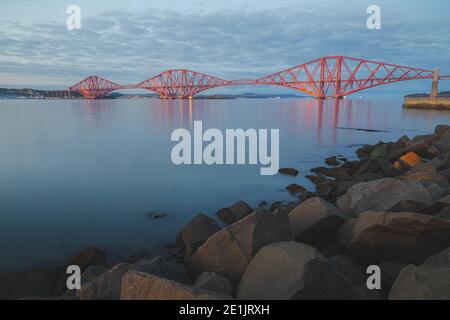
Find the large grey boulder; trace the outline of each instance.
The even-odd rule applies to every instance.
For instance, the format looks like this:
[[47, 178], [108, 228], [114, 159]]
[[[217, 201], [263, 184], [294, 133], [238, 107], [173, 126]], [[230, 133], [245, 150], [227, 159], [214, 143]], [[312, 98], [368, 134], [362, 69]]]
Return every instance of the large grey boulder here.
[[238, 288], [237, 299], [250, 300], [276, 300], [299, 299], [351, 299], [354, 294], [354, 289], [350, 282], [337, 273], [326, 259], [314, 248], [306, 244], [294, 242], [280, 242], [266, 246], [258, 252], [246, 269]]
[[260, 248], [270, 243], [289, 240], [291, 239], [291, 230], [288, 215], [284, 213], [272, 213], [265, 210], [261, 210], [253, 213], [233, 224], [216, 233], [201, 246], [197, 250], [192, 256], [190, 260], [190, 266], [197, 275], [203, 272], [215, 272], [224, 276], [235, 283], [239, 281], [247, 265]]
[[404, 181], [390, 178], [386, 178], [367, 182], [359, 183], [349, 188], [345, 194], [338, 199], [337, 204], [347, 215], [355, 217], [362, 212], [370, 210], [375, 211], [410, 211], [417, 212], [426, 207], [433, 205], [434, 202], [428, 190], [420, 183], [416, 181]]
[[174, 281], [145, 273], [132, 271], [127, 273], [123, 277], [121, 287], [121, 299], [124, 300], [228, 300], [232, 299], [231, 297], [188, 286]]
[[185, 258], [188, 259], [198, 247], [204, 243], [207, 239], [220, 230], [220, 228], [215, 221], [211, 218], [203, 214], [199, 214], [187, 223], [179, 232], [177, 238], [177, 243], [182, 246], [184, 250]]
[[129, 271], [136, 271], [151, 274], [189, 285], [192, 281], [187, 268], [181, 263], [173, 260], [169, 260], [164, 257], [159, 256], [149, 260], [142, 260], [135, 263], [130, 267]]
[[12, 273], [0, 276], [0, 300], [18, 299], [28, 297], [35, 297], [56, 296], [62, 293], [66, 288], [67, 290], [66, 283], [67, 275], [65, 266], [56, 266], [54, 267], [45, 267], [22, 272]]
[[82, 285], [81, 290], [78, 290], [76, 294], [78, 299], [83, 300], [116, 300], [120, 299], [121, 285], [122, 276], [129, 270], [130, 266], [131, 265], [122, 263], [115, 266], [108, 271], [103, 273], [99, 276], [85, 285]]
[[233, 296], [234, 292], [234, 286], [229, 280], [224, 277], [213, 272], [203, 272], [199, 277], [195, 283], [195, 287], [201, 289], [218, 293], [223, 294], [229, 296]]
[[429, 163], [425, 163], [415, 167], [411, 170], [400, 177], [401, 180], [406, 181], [414, 181], [418, 182], [427, 187], [435, 183], [438, 185], [447, 186], [449, 183], [447, 179], [439, 173], [433, 165]]
[[340, 209], [339, 209], [332, 204], [318, 197], [314, 197], [305, 201], [289, 213], [289, 217], [292, 229], [292, 233], [295, 240], [312, 245], [316, 247], [321, 245], [336, 237], [336, 231], [345, 221]]
[[427, 257], [442, 250], [450, 245], [450, 221], [440, 219], [432, 216], [408, 212], [377, 212], [369, 211], [361, 214], [356, 222], [350, 247], [350, 253], [353, 258], [364, 263], [394, 262], [403, 263], [421, 263]]
[[450, 300], [450, 268], [446, 267], [439, 267], [427, 264], [419, 266], [409, 265], [403, 268], [393, 285], [389, 294], [389, 300]]

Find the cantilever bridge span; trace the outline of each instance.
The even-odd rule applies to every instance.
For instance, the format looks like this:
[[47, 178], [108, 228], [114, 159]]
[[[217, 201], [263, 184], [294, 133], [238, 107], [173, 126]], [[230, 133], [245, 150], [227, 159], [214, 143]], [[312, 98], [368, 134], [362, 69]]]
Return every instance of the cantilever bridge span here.
[[398, 65], [342, 56], [327, 56], [260, 78], [252, 80], [227, 80], [193, 71], [184, 69], [168, 70], [135, 85], [121, 85], [97, 76], [90, 76], [69, 88], [70, 92], [77, 92], [88, 98], [92, 99], [108, 95], [111, 91], [126, 89], [146, 89], [157, 93], [162, 99], [181, 99], [190, 98], [200, 92], [213, 88], [228, 86], [253, 85], [272, 85], [290, 88], [307, 94], [316, 98], [325, 98], [330, 97], [339, 98], [366, 89], [381, 85], [403, 81], [423, 79], [432, 79], [436, 71], [415, 68]]

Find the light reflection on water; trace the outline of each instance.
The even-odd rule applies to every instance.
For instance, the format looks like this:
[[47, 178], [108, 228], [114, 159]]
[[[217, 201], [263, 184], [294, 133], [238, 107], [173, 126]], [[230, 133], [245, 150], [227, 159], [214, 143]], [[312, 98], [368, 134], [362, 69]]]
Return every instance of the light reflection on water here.
[[[395, 140], [404, 134], [413, 135], [432, 132], [436, 124], [449, 123], [450, 113], [443, 111], [405, 110], [401, 109], [401, 99], [323, 101], [299, 99], [177, 100], [140, 99], [136, 100], [82, 100], [78, 101], [0, 100], [0, 258], [0, 273], [58, 261], [86, 246], [96, 245], [106, 249], [111, 256], [124, 256], [174, 240], [176, 231], [195, 214], [201, 212], [213, 215], [216, 210], [241, 199], [254, 206], [261, 201], [294, 200], [283, 188], [294, 182], [312, 188], [311, 183], [303, 177], [310, 168], [321, 165], [325, 157], [340, 154], [354, 159], [354, 150], [361, 144]], [[181, 127], [192, 129], [193, 120], [203, 120], [203, 128], [280, 129], [280, 165], [284, 167], [296, 167], [303, 173], [297, 178], [279, 176], [259, 176], [259, 166], [174, 166], [170, 159], [171, 144], [170, 137], [173, 130]], [[170, 214], [167, 218], [155, 221], [147, 218], [146, 213], [159, 210]], [[359, 128], [383, 130], [388, 132], [368, 132], [344, 129]]]

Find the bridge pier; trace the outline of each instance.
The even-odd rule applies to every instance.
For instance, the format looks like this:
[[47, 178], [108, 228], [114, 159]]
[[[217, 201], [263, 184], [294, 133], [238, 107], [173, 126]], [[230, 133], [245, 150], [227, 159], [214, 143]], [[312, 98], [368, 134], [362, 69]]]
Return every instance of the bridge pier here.
[[435, 67], [433, 75], [432, 86], [430, 95], [430, 99], [437, 99], [438, 97], [438, 91], [439, 73], [439, 69]]

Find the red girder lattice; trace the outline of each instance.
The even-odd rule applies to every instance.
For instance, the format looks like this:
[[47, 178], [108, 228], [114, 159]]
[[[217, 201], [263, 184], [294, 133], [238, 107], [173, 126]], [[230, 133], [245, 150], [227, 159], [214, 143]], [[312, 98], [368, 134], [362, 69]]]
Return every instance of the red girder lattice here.
[[121, 89], [126, 87], [97, 76], [90, 76], [85, 79], [79, 82], [73, 86], [69, 88], [69, 91], [73, 91], [81, 93], [85, 97], [91, 99], [108, 95], [110, 92]]
[[71, 91], [76, 91], [89, 98], [94, 98], [107, 95], [111, 91], [128, 88], [140, 88], [154, 91], [162, 98], [189, 98], [202, 91], [218, 87], [244, 85], [272, 85], [290, 88], [307, 94], [316, 98], [341, 97], [366, 89], [377, 86], [396, 82], [421, 79], [428, 79], [433, 77], [433, 71], [362, 59], [340, 56], [327, 56], [254, 80], [226, 80], [186, 69], [168, 70], [144, 81], [136, 85], [120, 85], [96, 76], [89, 77], [70, 88]]

